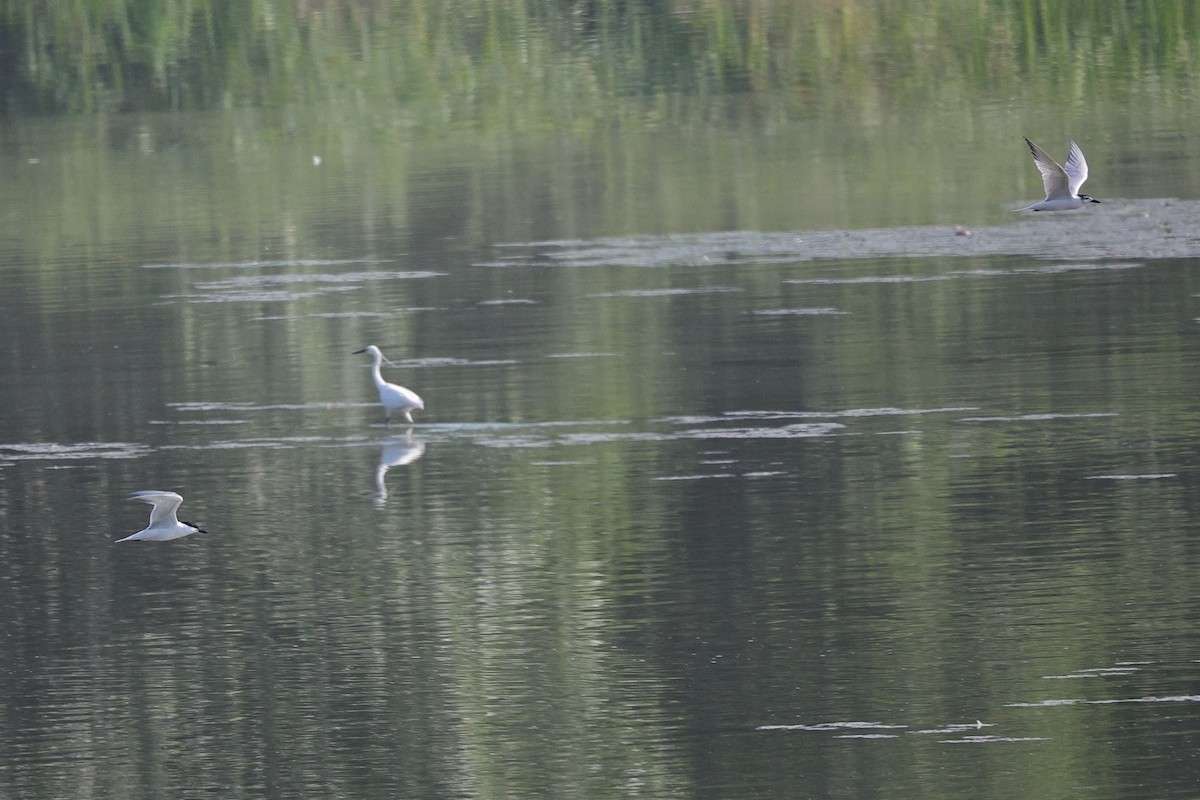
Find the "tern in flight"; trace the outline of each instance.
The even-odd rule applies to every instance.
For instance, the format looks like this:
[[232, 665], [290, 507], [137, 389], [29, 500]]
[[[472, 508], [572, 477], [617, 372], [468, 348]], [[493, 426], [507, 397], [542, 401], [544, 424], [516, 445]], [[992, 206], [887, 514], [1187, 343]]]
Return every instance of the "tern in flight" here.
[[177, 520], [177, 510], [183, 500], [179, 494], [172, 492], [148, 490], [134, 492], [129, 499], [147, 503], [153, 506], [148, 526], [143, 530], [117, 541], [121, 542], [137, 540], [158, 541], [167, 541], [187, 536], [196, 533], [208, 533], [193, 523]]
[[1046, 195], [1045, 199], [1020, 210], [1047, 211], [1078, 209], [1086, 204], [1101, 202], [1087, 195], [1079, 194], [1079, 190], [1088, 177], [1088, 167], [1083, 152], [1072, 139], [1069, 143], [1069, 153], [1065, 166], [1061, 166], [1038, 146], [1026, 137], [1025, 140], [1042, 175]]

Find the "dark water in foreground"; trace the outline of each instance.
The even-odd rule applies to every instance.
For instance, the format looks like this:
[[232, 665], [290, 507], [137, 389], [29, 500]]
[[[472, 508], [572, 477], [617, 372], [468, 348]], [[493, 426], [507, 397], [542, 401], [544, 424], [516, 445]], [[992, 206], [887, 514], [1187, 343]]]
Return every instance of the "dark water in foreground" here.
[[[428, 275], [402, 264], [320, 263], [160, 264], [95, 270], [101, 285], [131, 273], [138, 293], [85, 311], [67, 290], [34, 308], [46, 325], [8, 353], [1, 453], [4, 781], [13, 796], [720, 796], [1190, 796], [1197, 781], [1197, 619], [1195, 267], [1188, 261], [1056, 266], [1026, 257], [647, 267], [554, 267], [535, 246], [499, 249], [509, 263]], [[429, 409], [411, 432], [383, 428], [362, 358], [348, 351], [375, 340], [401, 365], [387, 374], [423, 392]], [[145, 487], [181, 490], [186, 514], [211, 533], [167, 544], [111, 544], [144, 524], [146, 509], [122, 497]], [[338, 348], [306, 346], [308, 319], [334, 333]]]

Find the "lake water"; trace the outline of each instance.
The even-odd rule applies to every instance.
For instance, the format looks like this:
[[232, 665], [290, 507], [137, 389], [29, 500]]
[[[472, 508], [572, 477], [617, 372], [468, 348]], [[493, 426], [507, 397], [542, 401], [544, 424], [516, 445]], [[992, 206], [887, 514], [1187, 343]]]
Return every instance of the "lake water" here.
[[[1087, 103], [1061, 106], [1057, 88], [996, 86], [960, 103], [922, 96], [799, 107], [790, 95], [730, 96], [721, 111], [652, 101], [593, 126], [527, 126], [509, 137], [476, 120], [442, 126], [370, 109], [345, 119], [326, 106], [14, 117], [0, 136], [0, 332], [0, 796], [29, 798], [232, 797], [1187, 798], [1200, 787], [1200, 468], [1200, 132], [1200, 111], [1159, 74], [1100, 73]], [[1023, 134], [1061, 158], [1073, 136], [1087, 152], [1098, 207], [1050, 216], [1013, 213], [1042, 192]], [[139, 488], [180, 491], [183, 516], [209, 533], [166, 543], [112, 543], [146, 525], [147, 507], [125, 499]], [[374, 342], [396, 364], [383, 374], [425, 398], [415, 426], [385, 425], [361, 348]]]

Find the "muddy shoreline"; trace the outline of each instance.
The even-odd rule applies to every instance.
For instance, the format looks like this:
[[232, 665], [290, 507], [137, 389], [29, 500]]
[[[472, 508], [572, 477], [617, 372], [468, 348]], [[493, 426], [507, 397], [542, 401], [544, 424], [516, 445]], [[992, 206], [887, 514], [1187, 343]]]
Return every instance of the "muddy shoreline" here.
[[538, 265], [564, 267], [604, 266], [668, 267], [907, 257], [913, 258], [994, 255], [1022, 255], [1058, 261], [1136, 260], [1199, 257], [1200, 253], [1200, 201], [1171, 199], [1109, 200], [1077, 210], [1060, 212], [1014, 212], [1014, 222], [989, 226], [919, 226], [841, 231], [802, 231], [782, 233], [744, 231], [683, 235], [605, 238], [593, 240], [514, 243], [502, 247], [503, 257], [482, 266], [503, 267]]

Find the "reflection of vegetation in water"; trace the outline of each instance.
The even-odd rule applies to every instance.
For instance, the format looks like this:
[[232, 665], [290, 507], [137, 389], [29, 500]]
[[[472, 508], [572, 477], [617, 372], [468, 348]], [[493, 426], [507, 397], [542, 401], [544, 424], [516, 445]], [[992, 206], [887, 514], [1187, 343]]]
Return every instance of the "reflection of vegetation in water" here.
[[[383, 333], [416, 355], [518, 358], [525, 368], [418, 372], [434, 420], [650, 419], [658, 414], [738, 411], [747, 400], [727, 387], [758, 381], [756, 408], [841, 409], [874, 401], [916, 409], [966, 395], [1019, 411], [1053, 408], [1063, 394], [1118, 413], [1112, 440], [1150, 443], [1172, 431], [1180, 453], [1193, 438], [1187, 405], [1147, 416], [1142, 395], [1187, 398], [1187, 338], [1172, 315], [1148, 359], [1129, 338], [1154, 315], [1080, 300], [1076, 282], [983, 292], [980, 281], [812, 291], [788, 265], [693, 264], [675, 269], [474, 269], [471, 263], [494, 242], [610, 231], [669, 232], [815, 224], [959, 203], [962, 160], [926, 164], [919, 145], [849, 124], [894, 99], [1005, 97], [1031, 84], [1041, 98], [1105, 96], [1087, 108], [1116, 125], [1185, 99], [1170, 87], [1196, 75], [1197, 12], [1190, 2], [1159, 2], [1137, 20], [1121, 4], [961, 2], [562, 3], [230, 4], [113, 2], [61, 10], [0, 5], [0, 87], [12, 107], [46, 109], [284, 107], [279, 113], [113, 115], [45, 127], [36, 119], [9, 128], [6, 223], [29, 274], [2, 305], [24, 353], [46, 353], [27, 373], [51, 402], [21, 407], [23, 439], [145, 441], [147, 424], [180, 398], [373, 402], [362, 368], [345, 352]], [[1159, 608], [1170, 520], [1188, 517], [1185, 491], [1149, 508], [1113, 493], [1088, 514], [1073, 496], [1054, 498], [1046, 518], [1028, 516], [1047, 486], [1073, 486], [1111, 456], [1105, 437], [952, 420], [878, 442], [863, 431], [812, 447], [720, 444], [735, 457], [787, 473], [760, 483], [652, 482], [692, 470], [709, 446], [593, 445], [501, 458], [445, 445], [392, 500], [388, 524], [318, 509], [271, 532], [231, 530], [210, 549], [226, 584], [185, 621], [89, 614], [71, 591], [61, 604], [24, 600], [17, 619], [101, 620], [92, 642], [118, 641], [122, 630], [143, 648], [101, 648], [179, 675], [182, 703], [149, 688], [135, 709], [160, 719], [163, 740], [178, 735], [180, 708], [218, 709], [235, 696], [246, 722], [221, 739], [236, 764], [263, 739], [325, 778], [398, 763], [395, 774], [466, 775], [496, 796], [547, 786], [604, 790], [627, 780], [679, 795], [669, 731], [689, 712], [708, 745], [732, 718], [744, 729], [806, 709], [853, 719], [890, 707], [898, 685], [916, 718], [942, 721], [1011, 701], [1011, 684], [947, 677], [929, 661], [1008, 666], [1013, 655], [1098, 664], [1063, 628], [1135, 599], [1139, 609]], [[238, 268], [256, 257], [288, 263], [316, 257], [361, 259], [455, 274], [267, 304], [174, 302], [207, 282], [304, 267]], [[327, 464], [306, 453], [280, 461], [250, 448], [189, 458], [178, 467], [245, 480], [227, 518], [271, 520], [275, 508], [305, 508], [330, 485]], [[1137, 545], [1121, 592], [1062, 591], [1056, 581], [1087, 568], [1072, 547], [1043, 550], [1045, 582], [998, 562], [1024, 528], [1044, 528], [1056, 545], [1127, 536], [1141, 526], [1162, 532]], [[744, 140], [706, 123], [730, 96], [742, 110], [788, 113], [813, 101], [852, 108]], [[969, 177], [984, 204], [1022, 195], [1002, 159]], [[1102, 371], [1064, 368], [1058, 354], [1085, 331], [1101, 331]], [[984, 110], [971, 151], [1009, 152], [1036, 183], [1016, 131], [989, 131]], [[753, 318], [744, 311], [817, 304], [848, 309], [839, 319]], [[618, 289], [666, 290], [734, 284], [744, 292], [686, 298], [601, 296]], [[649, 123], [669, 116], [671, 134], [587, 121], [633, 108]], [[492, 300], [508, 289], [542, 304], [460, 312], [455, 299]], [[119, 352], [165, 378], [136, 383], [95, 353]], [[1133, 75], [1155, 71], [1157, 89], [1109, 116]], [[777, 769], [759, 739], [738, 735], [739, 764]], [[346, 495], [369, 483], [374, 457], [344, 460]], [[179, 651], [159, 661], [143, 628], [176, 632]], [[156, 261], [238, 262], [206, 270], [135, 268]], [[359, 416], [328, 411], [307, 424], [352, 430]], [[1187, 596], [1186, 558], [1167, 576], [1177, 608]], [[617, 357], [550, 361], [546, 353], [612, 351]], [[182, 776], [216, 769], [189, 749]], [[97, 719], [127, 695], [96, 694]], [[826, 676], [819, 702], [797, 675]], [[1110, 373], [1127, 377], [1101, 395], [1091, 383]], [[252, 424], [290, 426], [298, 414], [284, 413]], [[18, 507], [34, 490], [7, 493], [4, 508]], [[713, 713], [716, 697], [732, 697], [726, 718]], [[111, 603], [102, 585], [86, 605]], [[1014, 644], [1011, 632], [1044, 631]]]
[[16, 108], [50, 110], [187, 108], [313, 103], [355, 106], [398, 103], [419, 111], [425, 123], [441, 119], [512, 121], [517, 108], [527, 123], [535, 109], [546, 119], [571, 120], [603, 113], [615, 96], [713, 96], [797, 90], [796, 103], [813, 91], [853, 102], [869, 101], [872, 87], [904, 92], [991, 89], [1032, 79], [1076, 92], [1096, 70], [1131, 76], [1148, 70], [1185, 81], [1195, 74], [1200, 17], [1189, 0], [1158, 0], [1132, 12], [1122, 4], [986, 2], [967, 7], [957, 2], [795, 2], [776, 0], [761, 3], [647, 2], [536, 3], [528, 0], [345, 4], [126, 2], [64, 4], [9, 3], [0, 8], [0, 50], [8, 54], [0, 88]]

